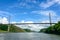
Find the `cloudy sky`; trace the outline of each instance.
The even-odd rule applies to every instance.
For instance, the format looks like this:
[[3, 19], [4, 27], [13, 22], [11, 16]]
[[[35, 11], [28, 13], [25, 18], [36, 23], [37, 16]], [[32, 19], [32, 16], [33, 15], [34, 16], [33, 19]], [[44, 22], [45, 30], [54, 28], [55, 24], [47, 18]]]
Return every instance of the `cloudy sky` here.
[[49, 22], [49, 12], [51, 15], [52, 22], [56, 22], [60, 20], [60, 0], [0, 0], [0, 23], [1, 23], [3, 19], [3, 23], [9, 22], [8, 21], [10, 17], [10, 22], [14, 23], [17, 22], [35, 22], [33, 23], [40, 22]]
[[[51, 14], [51, 20], [52, 20], [52, 22], [57, 22], [60, 21], [60, 0], [0, 0], [0, 23], [7, 24], [9, 20], [10, 17], [10, 21], [11, 23], [16, 23], [17, 22], [17, 23], [45, 23], [45, 22], [48, 23], [49, 22], [49, 12]], [[42, 26], [42, 25], [34, 25], [32, 24], [32, 26], [31, 25], [27, 25], [27, 26], [29, 26], [29, 28], [31, 28], [32, 30], [37, 30], [45, 27], [43, 27], [44, 25]], [[26, 26], [26, 25], [25, 26]], [[32, 26], [33, 26], [33, 27]], [[40, 26], [40, 27], [39, 27]], [[26, 27], [25, 27], [26, 28]]]

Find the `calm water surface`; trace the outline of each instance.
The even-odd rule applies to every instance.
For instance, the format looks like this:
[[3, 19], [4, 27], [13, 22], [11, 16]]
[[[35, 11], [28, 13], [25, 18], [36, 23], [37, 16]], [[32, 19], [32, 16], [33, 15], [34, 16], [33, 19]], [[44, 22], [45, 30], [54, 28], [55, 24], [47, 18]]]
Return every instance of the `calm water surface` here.
[[0, 33], [0, 40], [60, 40], [60, 36], [58, 35], [47, 34], [41, 33]]

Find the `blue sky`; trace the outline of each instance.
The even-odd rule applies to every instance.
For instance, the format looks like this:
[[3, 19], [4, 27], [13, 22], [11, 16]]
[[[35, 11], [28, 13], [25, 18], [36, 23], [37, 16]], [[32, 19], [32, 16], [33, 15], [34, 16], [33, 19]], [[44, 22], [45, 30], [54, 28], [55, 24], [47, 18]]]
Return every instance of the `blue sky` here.
[[60, 0], [0, 0], [0, 20], [1, 18], [0, 22], [2, 20], [8, 21], [9, 16], [10, 14], [10, 20], [11, 18], [10, 22], [29, 22], [33, 23], [34, 21], [34, 23], [39, 22], [49, 22], [49, 13], [51, 13], [51, 15], [52, 19], [51, 17], [53, 23], [54, 22], [60, 21]]

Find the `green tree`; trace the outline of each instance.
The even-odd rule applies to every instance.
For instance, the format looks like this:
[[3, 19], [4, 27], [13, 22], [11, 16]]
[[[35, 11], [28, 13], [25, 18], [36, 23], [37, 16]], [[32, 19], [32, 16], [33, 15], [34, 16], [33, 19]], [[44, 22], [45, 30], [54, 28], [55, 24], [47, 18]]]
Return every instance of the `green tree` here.
[[[60, 34], [60, 21], [54, 25], [50, 26], [47, 28], [42, 30], [41, 28], [41, 30], [46, 33], [58, 34]], [[44, 30], [46, 31], [43, 31]]]

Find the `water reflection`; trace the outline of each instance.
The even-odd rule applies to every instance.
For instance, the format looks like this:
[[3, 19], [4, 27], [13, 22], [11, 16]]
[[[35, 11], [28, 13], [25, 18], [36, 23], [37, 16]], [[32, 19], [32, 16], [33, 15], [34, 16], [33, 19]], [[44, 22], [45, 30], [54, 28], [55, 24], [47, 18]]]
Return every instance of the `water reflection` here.
[[3, 33], [5, 34], [0, 34], [0, 40], [60, 40], [60, 36], [56, 35], [47, 34], [41, 33]]

